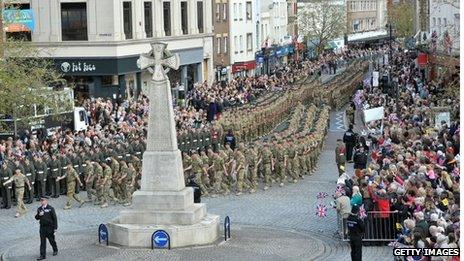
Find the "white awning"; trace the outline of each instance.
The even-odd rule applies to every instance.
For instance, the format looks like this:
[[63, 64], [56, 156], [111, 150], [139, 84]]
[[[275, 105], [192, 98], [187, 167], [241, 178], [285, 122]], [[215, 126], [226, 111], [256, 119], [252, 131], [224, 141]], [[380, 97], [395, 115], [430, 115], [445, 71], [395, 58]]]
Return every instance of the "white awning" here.
[[379, 30], [377, 31], [371, 31], [359, 33], [352, 34], [348, 35], [348, 41], [361, 41], [361, 40], [373, 38], [378, 37], [388, 36], [388, 34], [386, 30]]

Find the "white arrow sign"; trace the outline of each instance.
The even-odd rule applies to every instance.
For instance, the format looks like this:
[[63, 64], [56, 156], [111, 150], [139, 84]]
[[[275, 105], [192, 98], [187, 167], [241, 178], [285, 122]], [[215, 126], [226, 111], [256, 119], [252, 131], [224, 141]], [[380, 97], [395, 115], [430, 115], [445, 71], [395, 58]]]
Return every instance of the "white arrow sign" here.
[[168, 239], [163, 237], [157, 236], [155, 238], [155, 242], [158, 244], [162, 242], [166, 242], [167, 240]]

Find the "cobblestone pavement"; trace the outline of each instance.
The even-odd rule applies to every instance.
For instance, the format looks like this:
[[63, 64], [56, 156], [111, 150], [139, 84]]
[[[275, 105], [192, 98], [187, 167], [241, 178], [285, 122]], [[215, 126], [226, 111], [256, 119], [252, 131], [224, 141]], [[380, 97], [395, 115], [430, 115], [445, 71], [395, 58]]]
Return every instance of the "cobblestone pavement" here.
[[[320, 158], [318, 168], [314, 174], [295, 184], [287, 184], [282, 188], [275, 186], [266, 191], [239, 196], [234, 195], [204, 199], [209, 213], [218, 214], [222, 219], [229, 214], [231, 221], [232, 241], [218, 247], [198, 248], [188, 250], [172, 250], [168, 253], [163, 251], [163, 260], [313, 260], [349, 260], [349, 244], [333, 237], [337, 224], [335, 210], [329, 207], [327, 218], [319, 218], [315, 215], [318, 192], [327, 192], [330, 196], [334, 192], [337, 175], [336, 167], [333, 161], [334, 156], [335, 140], [343, 135], [343, 132], [330, 131]], [[51, 199], [50, 204], [55, 206], [59, 220], [58, 241], [64, 251], [54, 260], [63, 260], [65, 255], [67, 260], [136, 260], [153, 259], [154, 253], [146, 250], [118, 250], [94, 246], [97, 239], [96, 233], [98, 225], [114, 218], [123, 207], [117, 206], [101, 209], [92, 205], [84, 205], [81, 209], [62, 210], [65, 200], [65, 196], [58, 199]], [[0, 251], [5, 252], [4, 256], [16, 260], [25, 260], [26, 254], [38, 253], [38, 225], [34, 218], [36, 203], [27, 206], [30, 212], [18, 219], [14, 218], [15, 210], [0, 210]], [[363, 252], [364, 260], [392, 260], [391, 249], [387, 247], [364, 247]], [[328, 206], [332, 198], [326, 198], [323, 203]], [[90, 256], [80, 259], [75, 256], [83, 254]], [[86, 192], [81, 192], [78, 196], [83, 197]], [[91, 251], [80, 251], [87, 248]], [[76, 259], [69, 258], [74, 254]], [[276, 229], [283, 232], [276, 233]]]

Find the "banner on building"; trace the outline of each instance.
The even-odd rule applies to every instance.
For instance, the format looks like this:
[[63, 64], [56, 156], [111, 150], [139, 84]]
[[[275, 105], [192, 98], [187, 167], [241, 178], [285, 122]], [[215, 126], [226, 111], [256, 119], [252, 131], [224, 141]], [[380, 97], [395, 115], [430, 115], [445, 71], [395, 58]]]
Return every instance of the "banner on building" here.
[[364, 110], [364, 118], [366, 123], [377, 120], [383, 119], [384, 115], [384, 106], [380, 107]]
[[33, 31], [35, 26], [34, 18], [34, 14], [32, 10], [28, 9], [21, 10], [17, 9], [4, 9], [3, 14], [4, 28], [5, 32], [24, 32]]
[[428, 62], [428, 57], [426, 53], [419, 53], [417, 57], [417, 64], [420, 66], [426, 66]]

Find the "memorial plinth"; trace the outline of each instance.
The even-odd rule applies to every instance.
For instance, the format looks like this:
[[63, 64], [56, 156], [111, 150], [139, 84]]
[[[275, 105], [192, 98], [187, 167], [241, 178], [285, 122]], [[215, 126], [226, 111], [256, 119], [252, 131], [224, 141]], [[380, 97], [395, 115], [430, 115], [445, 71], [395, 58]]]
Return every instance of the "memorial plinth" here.
[[[108, 223], [110, 243], [131, 247], [151, 247], [151, 236], [155, 230], [164, 230], [170, 235], [171, 247], [183, 247], [188, 246], [210, 244], [217, 240], [219, 233], [219, 216], [207, 214], [205, 203], [193, 203], [193, 188], [185, 187], [183, 171], [181, 153], [178, 149], [172, 104], [172, 100], [169, 81], [166, 75], [169, 68], [177, 69], [179, 65], [179, 55], [172, 55], [166, 51], [166, 43], [153, 43], [151, 51], [147, 54], [142, 54], [138, 62], [138, 66], [151, 72], [153, 76], [149, 90], [150, 107], [147, 140], [147, 149], [143, 156], [141, 189], [133, 194], [132, 206], [126, 210], [122, 210], [117, 218]], [[163, 66], [168, 67], [166, 71]]]

